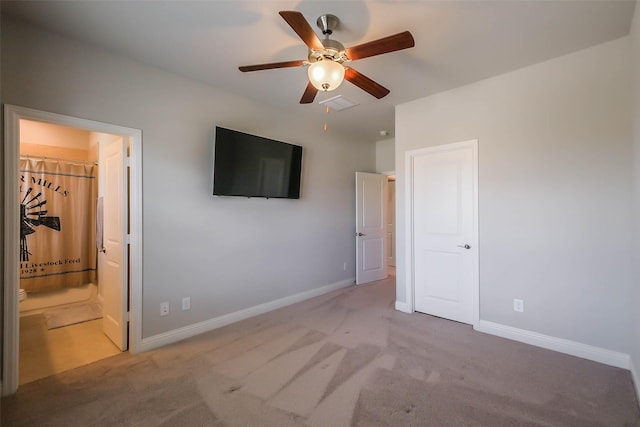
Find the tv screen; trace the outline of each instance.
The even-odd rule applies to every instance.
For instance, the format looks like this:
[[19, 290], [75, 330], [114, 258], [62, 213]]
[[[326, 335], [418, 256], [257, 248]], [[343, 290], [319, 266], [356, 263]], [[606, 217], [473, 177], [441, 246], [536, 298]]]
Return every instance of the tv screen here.
[[295, 145], [216, 126], [213, 175], [213, 195], [299, 199], [302, 155], [302, 147]]

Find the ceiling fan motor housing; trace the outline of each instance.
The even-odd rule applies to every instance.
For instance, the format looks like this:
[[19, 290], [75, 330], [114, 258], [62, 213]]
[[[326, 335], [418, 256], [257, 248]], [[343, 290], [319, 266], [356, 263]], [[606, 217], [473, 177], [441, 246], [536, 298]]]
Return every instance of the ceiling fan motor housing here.
[[320, 29], [324, 35], [331, 35], [334, 29], [336, 29], [340, 22], [338, 17], [334, 15], [330, 14], [324, 14], [317, 18], [316, 24]]
[[312, 63], [322, 60], [330, 60], [335, 62], [342, 63], [348, 61], [348, 59], [346, 55], [344, 46], [338, 41], [327, 38], [321, 41], [325, 49], [319, 50], [310, 50], [308, 57], [309, 62]]
[[339, 42], [335, 40], [329, 39], [329, 35], [331, 35], [334, 29], [336, 29], [340, 22], [337, 16], [330, 14], [324, 14], [317, 18], [316, 24], [325, 37], [321, 42], [324, 48], [325, 49], [318, 50], [310, 49], [309, 51], [308, 60], [310, 64], [323, 60], [328, 60], [342, 64], [343, 62], [348, 61], [345, 51], [345, 47]]

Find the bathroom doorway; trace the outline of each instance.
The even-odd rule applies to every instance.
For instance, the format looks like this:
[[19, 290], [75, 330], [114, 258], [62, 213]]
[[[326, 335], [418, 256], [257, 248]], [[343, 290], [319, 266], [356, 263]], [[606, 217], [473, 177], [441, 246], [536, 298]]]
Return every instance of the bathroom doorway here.
[[[141, 290], [141, 131], [52, 113], [5, 105], [5, 200], [20, 200], [16, 205], [5, 204], [5, 253], [3, 363], [3, 396], [16, 392], [18, 385], [119, 353], [128, 348], [134, 353], [141, 340], [140, 320]], [[46, 252], [33, 237], [37, 234], [60, 237], [63, 224], [59, 206], [52, 202], [55, 197], [71, 199], [72, 185], [63, 180], [70, 177], [86, 182], [94, 181], [95, 189], [76, 194], [75, 199], [87, 201], [88, 209], [71, 220], [70, 213], [65, 213], [65, 229], [83, 222], [80, 239], [64, 239], [64, 245], [71, 244], [66, 240], [80, 240], [89, 249], [72, 256], [46, 254], [52, 259], [35, 263], [35, 251]], [[121, 259], [120, 277], [114, 281], [112, 275], [105, 281], [101, 274], [110, 269], [105, 267], [100, 218], [104, 218], [104, 224], [119, 224]], [[121, 146], [120, 168], [100, 167], [103, 147]], [[116, 194], [120, 201], [115, 204], [113, 194], [102, 210], [98, 200], [113, 187], [108, 185], [111, 180], [124, 184]], [[107, 178], [103, 173], [110, 170], [119, 173], [118, 179]], [[68, 272], [56, 271], [60, 265], [74, 265]], [[119, 212], [119, 222], [112, 220], [114, 210]], [[114, 236], [113, 231], [104, 226], [105, 235]], [[42, 276], [44, 282], [32, 286], [37, 277]], [[16, 177], [21, 184], [18, 192], [15, 185]]]
[[101, 239], [95, 233], [103, 228], [98, 225], [98, 201], [104, 197], [104, 178], [100, 165], [105, 144], [122, 137], [44, 122], [21, 119], [20, 124], [20, 161], [19, 165], [21, 216], [20, 281], [19, 306], [20, 315], [19, 358], [19, 381], [20, 385], [115, 355], [121, 351], [103, 332], [103, 284], [100, 279], [103, 262]]

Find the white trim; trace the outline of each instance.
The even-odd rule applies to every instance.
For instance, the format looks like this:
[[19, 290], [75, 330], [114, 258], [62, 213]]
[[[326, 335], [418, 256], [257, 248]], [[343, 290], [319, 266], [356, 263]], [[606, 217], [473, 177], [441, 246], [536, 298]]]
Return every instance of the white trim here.
[[129, 135], [129, 219], [130, 233], [129, 269], [130, 287], [129, 296], [130, 300], [129, 311], [129, 352], [133, 354], [139, 353], [142, 340], [143, 275], [143, 212], [142, 195], [143, 191], [142, 184], [142, 130], [129, 129]]
[[551, 350], [620, 368], [626, 369], [630, 369], [631, 358], [628, 354], [618, 352], [577, 342], [538, 333], [492, 322], [481, 320], [475, 330]]
[[413, 250], [414, 246], [413, 223], [413, 180], [414, 158], [420, 155], [455, 150], [463, 148], [471, 148], [473, 152], [473, 177], [474, 181], [473, 194], [473, 229], [473, 235], [476, 257], [474, 261], [475, 277], [476, 282], [472, 296], [474, 300], [472, 318], [472, 326], [477, 327], [480, 320], [479, 269], [479, 218], [478, 201], [479, 197], [478, 182], [478, 139], [471, 140], [405, 151], [405, 187], [404, 191], [405, 201], [405, 289], [406, 303], [396, 302], [396, 307], [402, 305], [405, 309], [399, 310], [409, 313], [415, 312]]
[[633, 361], [633, 357], [630, 357], [629, 362], [629, 369], [631, 373], [632, 379], [635, 389], [636, 393], [636, 397], [639, 405], [640, 405], [640, 372], [638, 372]]
[[[414, 312], [414, 293], [413, 280], [414, 276], [413, 261], [413, 249], [414, 245], [413, 226], [413, 181], [412, 177], [413, 167], [413, 151], [405, 152], [405, 187], [404, 191], [405, 213], [405, 228], [404, 232], [405, 238], [405, 255], [404, 259], [405, 269], [405, 308], [404, 312], [410, 313]], [[396, 287], [402, 285], [396, 282]]]
[[[98, 132], [125, 136], [129, 138], [132, 164], [130, 180], [130, 222], [131, 232], [135, 237], [131, 243], [130, 274], [130, 309], [133, 314], [133, 319], [129, 326], [130, 346], [129, 350], [133, 353], [139, 352], [142, 333], [141, 323], [142, 319], [142, 149], [142, 134], [141, 130], [10, 105], [5, 105], [4, 166], [4, 201], [18, 200], [19, 190], [15, 180], [18, 174], [19, 144], [19, 120], [24, 119], [50, 123]], [[2, 395], [10, 395], [18, 389], [19, 331], [18, 289], [19, 285], [19, 255], [17, 249], [19, 245], [19, 207], [17, 203], [5, 203], [4, 240], [4, 303], [3, 334]]]
[[233, 323], [271, 311], [318, 296], [354, 285], [354, 278], [352, 278], [307, 291], [289, 296], [224, 315], [201, 322], [159, 334], [143, 339], [140, 346], [139, 351], [147, 351], [174, 343]]
[[413, 313], [414, 311], [410, 305], [406, 303], [399, 301], [395, 300], [395, 309], [402, 312], [407, 313]]
[[4, 301], [3, 332], [2, 395], [13, 394], [18, 388], [19, 330], [19, 306], [18, 300], [19, 278], [18, 272], [19, 260], [19, 253], [18, 249], [20, 238], [19, 230], [20, 218], [19, 207], [17, 203], [7, 203], [7, 201], [17, 201], [19, 196], [19, 189], [16, 183], [19, 167], [19, 145], [13, 142], [19, 140], [19, 113], [10, 108], [5, 107], [4, 162], [4, 215], [5, 219], [3, 227], [4, 241]]

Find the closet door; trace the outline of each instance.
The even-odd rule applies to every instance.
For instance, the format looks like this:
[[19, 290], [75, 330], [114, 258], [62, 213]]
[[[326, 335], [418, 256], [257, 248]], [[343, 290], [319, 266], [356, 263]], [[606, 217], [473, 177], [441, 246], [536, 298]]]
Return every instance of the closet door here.
[[479, 321], [479, 264], [477, 228], [477, 140], [463, 142], [437, 146], [414, 152], [409, 159], [409, 186], [407, 196], [411, 203], [410, 217], [412, 250], [410, 275], [413, 272], [415, 310], [447, 319], [474, 325]]

